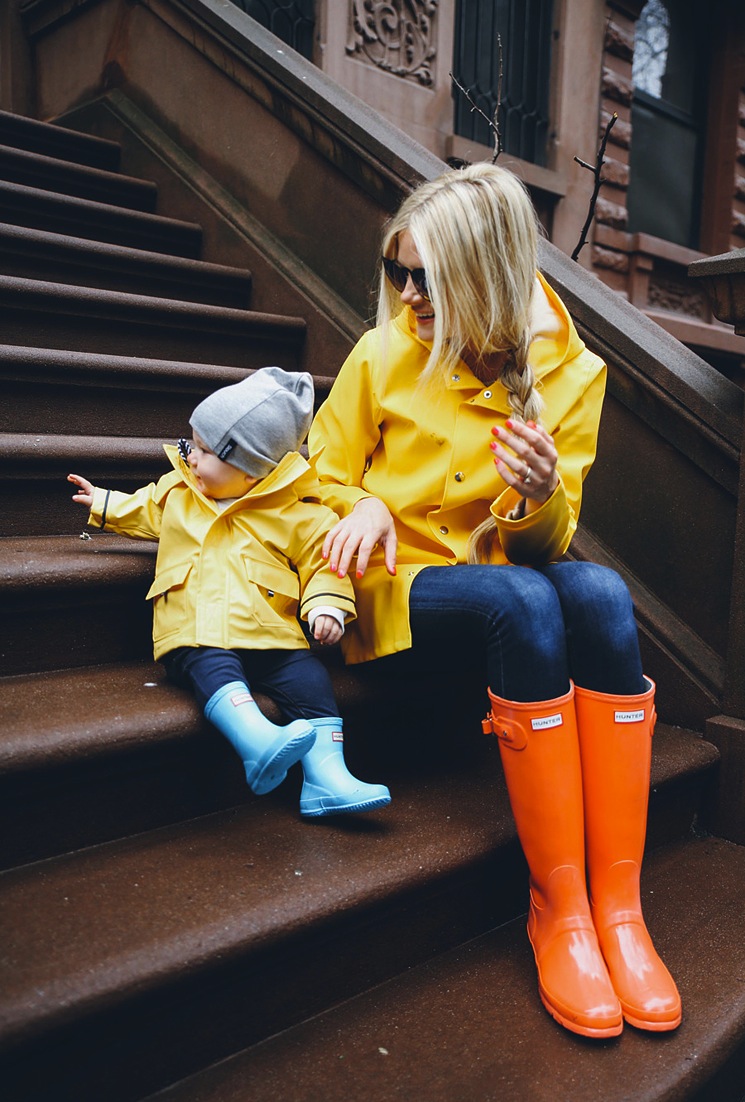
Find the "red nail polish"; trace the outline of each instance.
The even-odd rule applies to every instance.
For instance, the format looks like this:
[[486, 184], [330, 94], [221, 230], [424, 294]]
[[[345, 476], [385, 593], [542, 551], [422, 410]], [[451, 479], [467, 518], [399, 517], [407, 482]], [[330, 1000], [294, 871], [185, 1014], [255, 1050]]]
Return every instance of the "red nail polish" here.
[[526, 423], [529, 428], [534, 429], [537, 427], [535, 422], [531, 420], [530, 420]]
[[363, 573], [361, 570], [357, 570], [356, 575], [357, 578], [360, 579], [363, 577]]
[[505, 421], [505, 426], [510, 430], [514, 427], [513, 422], [509, 419]]
[[491, 450], [496, 451], [497, 446], [496, 442], [491, 442], [489, 446]]

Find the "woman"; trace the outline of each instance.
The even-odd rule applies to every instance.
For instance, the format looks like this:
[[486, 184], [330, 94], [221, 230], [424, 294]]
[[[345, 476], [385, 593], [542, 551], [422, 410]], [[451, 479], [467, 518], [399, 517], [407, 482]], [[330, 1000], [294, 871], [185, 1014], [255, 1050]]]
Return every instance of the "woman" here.
[[326, 539], [323, 554], [342, 578], [353, 568], [358, 617], [343, 640], [346, 661], [359, 663], [413, 648], [413, 654], [485, 661], [492, 710], [484, 726], [497, 735], [513, 812], [531, 876], [528, 930], [538, 967], [540, 997], [553, 1018], [577, 1034], [602, 1038], [620, 1034], [624, 1019], [642, 1030], [673, 1030], [681, 1020], [681, 1004], [674, 982], [653, 947], [641, 914], [639, 876], [645, 837], [655, 685], [643, 676], [631, 599], [616, 573], [585, 562], [559, 562], [576, 528], [584, 476], [593, 462], [605, 382], [605, 365], [584, 347], [561, 301], [537, 273], [537, 223], [529, 198], [518, 178], [494, 165], [474, 165], [421, 185], [404, 203], [384, 235], [378, 326], [358, 341], [312, 427], [309, 441], [325, 500], [341, 518]]

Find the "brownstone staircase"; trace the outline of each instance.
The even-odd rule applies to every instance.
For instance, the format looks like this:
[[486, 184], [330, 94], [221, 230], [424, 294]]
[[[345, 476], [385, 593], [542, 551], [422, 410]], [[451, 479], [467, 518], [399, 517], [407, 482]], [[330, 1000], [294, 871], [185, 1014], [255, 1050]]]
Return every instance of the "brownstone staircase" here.
[[[675, 1035], [655, 1036], [628, 1029], [614, 1042], [590, 1043], [557, 1027], [540, 1007], [524, 924], [525, 876], [494, 744], [478, 733], [485, 688], [459, 669], [450, 680], [397, 681], [329, 659], [346, 723], [351, 767], [392, 787], [392, 807], [354, 821], [302, 822], [297, 812], [298, 776], [262, 800], [246, 791], [236, 756], [151, 660], [146, 592], [154, 563], [151, 547], [100, 534], [84, 539], [85, 512], [71, 503], [65, 476], [72, 468], [98, 483], [130, 490], [164, 470], [161, 443], [187, 431], [190, 410], [206, 393], [265, 363], [302, 366], [304, 321], [250, 311], [251, 273], [200, 261], [200, 226], [156, 213], [156, 189], [121, 173], [116, 144], [0, 112], [0, 269], [3, 485], [0, 788], [0, 1078], [4, 1102], [211, 1102], [423, 1099], [429, 1102], [565, 1102], [739, 1102], [745, 1095], [745, 850], [701, 831], [699, 813], [718, 762], [716, 750], [696, 733], [660, 724], [655, 738], [649, 852], [642, 888], [650, 927], [684, 994], [685, 1018]], [[318, 378], [319, 400], [330, 381]]]

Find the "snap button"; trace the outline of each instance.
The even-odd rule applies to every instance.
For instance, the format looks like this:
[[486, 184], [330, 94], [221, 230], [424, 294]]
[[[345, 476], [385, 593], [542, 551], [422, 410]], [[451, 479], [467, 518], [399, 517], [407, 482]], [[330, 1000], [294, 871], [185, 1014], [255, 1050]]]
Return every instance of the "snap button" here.
[[455, 475], [455, 481], [460, 482], [464, 481], [465, 477], [464, 473], [460, 471], [458, 471]]
[[453, 374], [452, 379], [454, 381], [460, 381], [460, 375], [458, 374]]
[[440, 526], [439, 531], [443, 534], [447, 534], [449, 530], [448, 527], [443, 525], [444, 526]]
[[490, 399], [492, 396], [492, 392], [491, 390], [487, 390], [483, 393], [483, 397], [486, 399]]

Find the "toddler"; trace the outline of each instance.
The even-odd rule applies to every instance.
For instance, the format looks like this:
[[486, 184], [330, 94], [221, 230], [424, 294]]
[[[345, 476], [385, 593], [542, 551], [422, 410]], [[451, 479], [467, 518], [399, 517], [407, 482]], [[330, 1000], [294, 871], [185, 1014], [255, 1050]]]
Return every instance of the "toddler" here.
[[[216, 391], [197, 406], [192, 415], [193, 445], [164, 446], [174, 470], [132, 494], [97, 488], [76, 473], [67, 477], [78, 488], [72, 499], [90, 509], [88, 524], [134, 538], [159, 541], [155, 577], [147, 598], [152, 600], [154, 653], [174, 683], [191, 689], [208, 720], [227, 737], [242, 759], [248, 784], [257, 795], [278, 787], [293, 764], [302, 761], [304, 777], [300, 801], [301, 815], [311, 817], [367, 810], [390, 803], [390, 791], [383, 785], [362, 783], [350, 774], [344, 762], [342, 727], [328, 672], [311, 652], [298, 618], [306, 620], [315, 639], [322, 644], [335, 644], [343, 635], [345, 619], [356, 616], [351, 582], [332, 573], [321, 556], [325, 537], [339, 518], [320, 502], [315, 474], [297, 450], [307, 434], [313, 407], [312, 376], [268, 366], [238, 383]], [[274, 698], [288, 725], [276, 726], [264, 716], [253, 699], [251, 687]]]

